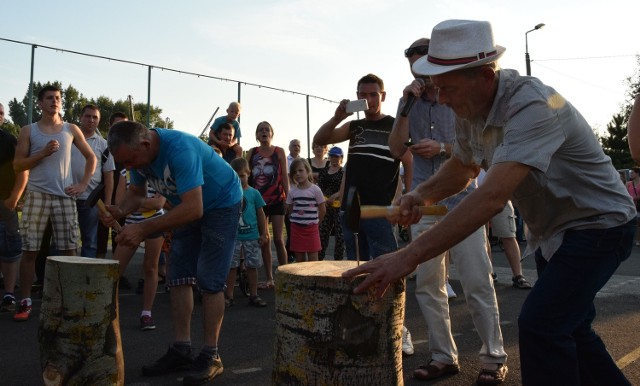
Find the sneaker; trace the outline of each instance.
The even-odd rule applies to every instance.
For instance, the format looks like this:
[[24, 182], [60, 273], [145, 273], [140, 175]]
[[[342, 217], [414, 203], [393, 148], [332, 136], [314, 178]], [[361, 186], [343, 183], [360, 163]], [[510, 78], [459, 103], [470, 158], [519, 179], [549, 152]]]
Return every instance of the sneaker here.
[[191, 351], [188, 355], [182, 355], [179, 351], [172, 347], [169, 347], [168, 352], [154, 363], [153, 364], [142, 367], [142, 373], [146, 376], [155, 376], [190, 369], [194, 361], [191, 355]]
[[410, 356], [414, 354], [414, 348], [409, 330], [404, 326], [403, 325], [402, 334], [402, 351], [403, 355], [408, 356]]
[[26, 300], [22, 300], [16, 310], [16, 312], [14, 315], [14, 320], [17, 321], [27, 321], [29, 317], [32, 310], [32, 306], [27, 304]]
[[140, 326], [142, 331], [152, 330], [156, 329], [156, 326], [152, 317], [148, 315], [145, 315], [140, 317]]
[[451, 286], [447, 280], [446, 285], [447, 295], [449, 299], [456, 298], [457, 296], [457, 294], [456, 294]]
[[200, 354], [193, 363], [192, 371], [183, 378], [183, 385], [200, 385], [208, 382], [212, 380], [217, 376], [223, 373], [223, 365], [219, 356], [212, 358], [206, 354], [200, 353]]
[[267, 305], [267, 303], [258, 296], [254, 296], [256, 297], [250, 297], [249, 300], [249, 305], [257, 307], [266, 307]]
[[14, 297], [10, 296], [5, 296], [2, 301], [0, 305], [0, 312], [3, 313], [14, 312], [16, 307], [16, 302]]

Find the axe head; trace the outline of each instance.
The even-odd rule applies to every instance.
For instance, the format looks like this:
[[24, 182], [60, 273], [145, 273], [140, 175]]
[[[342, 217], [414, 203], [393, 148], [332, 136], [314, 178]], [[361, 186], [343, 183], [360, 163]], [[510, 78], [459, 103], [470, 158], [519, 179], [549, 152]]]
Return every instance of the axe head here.
[[346, 198], [344, 215], [347, 227], [353, 232], [356, 233], [359, 231], [361, 212], [360, 211], [360, 201], [358, 192], [355, 186], [349, 188]]

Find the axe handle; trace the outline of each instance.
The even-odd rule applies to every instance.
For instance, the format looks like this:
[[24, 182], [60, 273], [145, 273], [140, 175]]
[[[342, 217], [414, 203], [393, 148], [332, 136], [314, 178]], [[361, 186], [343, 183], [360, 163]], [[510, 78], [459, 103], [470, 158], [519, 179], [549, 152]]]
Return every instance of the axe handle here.
[[[362, 219], [375, 218], [386, 217], [391, 215], [395, 215], [399, 214], [400, 206], [383, 206], [367, 205], [363, 205], [360, 209], [360, 215]], [[422, 215], [440, 216], [445, 215], [448, 211], [446, 206], [436, 205], [431, 206], [421, 206], [420, 208]]]
[[[101, 212], [105, 215], [111, 216], [110, 212], [106, 209], [104, 202], [100, 199], [99, 198], [96, 204]], [[112, 228], [117, 232], [121, 232], [122, 230], [122, 228], [120, 224], [116, 222], [116, 225]]]

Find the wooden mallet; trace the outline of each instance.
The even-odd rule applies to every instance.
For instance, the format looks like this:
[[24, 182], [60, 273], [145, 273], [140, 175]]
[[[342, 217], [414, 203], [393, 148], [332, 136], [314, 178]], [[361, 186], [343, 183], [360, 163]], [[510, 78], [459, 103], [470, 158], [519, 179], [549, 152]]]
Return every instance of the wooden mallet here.
[[[96, 204], [103, 215], [112, 217], [111, 213], [107, 210], [105, 205], [103, 201], [99, 198], [96, 203]], [[120, 224], [116, 222], [114, 226], [113, 227], [114, 230], [118, 233], [122, 231], [122, 228]]]
[[[400, 211], [400, 206], [385, 206], [365, 205], [361, 205], [360, 208], [360, 218], [364, 219], [385, 217], [393, 215], [398, 215]], [[421, 215], [442, 216], [448, 213], [446, 206], [438, 205], [434, 205], [432, 206], [420, 206]]]

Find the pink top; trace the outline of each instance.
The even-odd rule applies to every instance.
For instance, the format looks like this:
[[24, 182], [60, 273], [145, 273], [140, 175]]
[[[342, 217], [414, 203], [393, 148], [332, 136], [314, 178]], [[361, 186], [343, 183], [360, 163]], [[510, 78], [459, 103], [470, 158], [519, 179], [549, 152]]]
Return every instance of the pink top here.
[[633, 185], [633, 181], [630, 181], [626, 183], [627, 190], [632, 198], [635, 198], [639, 196], [640, 192], [640, 184]]

